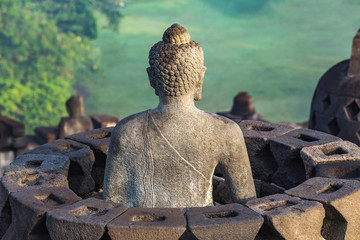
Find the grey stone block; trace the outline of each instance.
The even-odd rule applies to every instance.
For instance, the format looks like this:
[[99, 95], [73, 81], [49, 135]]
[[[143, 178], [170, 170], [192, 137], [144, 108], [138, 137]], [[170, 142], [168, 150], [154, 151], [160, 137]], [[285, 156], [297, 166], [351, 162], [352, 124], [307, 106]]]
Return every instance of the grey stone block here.
[[239, 125], [242, 130], [244, 137], [254, 178], [257, 179], [269, 182], [271, 182], [272, 177], [278, 167], [276, 161], [273, 156], [270, 150], [269, 140], [274, 138], [285, 134], [295, 129], [290, 126], [283, 124], [278, 124], [261, 121], [249, 120], [244, 120], [239, 123]]
[[117, 204], [94, 198], [90, 198], [70, 205], [47, 212], [46, 223], [51, 239], [56, 240], [61, 240], [66, 239], [70, 240], [85, 239], [89, 239], [96, 240], [101, 238], [107, 236], [105, 229], [106, 224], [108, 223], [128, 209], [127, 206]]
[[34, 171], [28, 171], [26, 172], [20, 172], [3, 176], [1, 180], [0, 187], [0, 238], [4, 235], [11, 222], [11, 210], [9, 200], [9, 194], [16, 192], [37, 189], [51, 187], [68, 187], [68, 182], [65, 176], [61, 174], [49, 173], [45, 173]]
[[[357, 174], [357, 168], [360, 163], [360, 147], [353, 143], [346, 141], [336, 141], [328, 143], [325, 144], [312, 146], [303, 148], [300, 152], [301, 157], [303, 161], [305, 169], [306, 177], [308, 179], [315, 176], [315, 167], [321, 165], [320, 170], [321, 175], [325, 177], [336, 177], [333, 175], [338, 175], [341, 179], [341, 176], [346, 176], [350, 172], [354, 172], [354, 166]], [[342, 164], [335, 164], [338, 163], [347, 163], [341, 168]], [[329, 172], [330, 176], [326, 176], [326, 172]], [[335, 170], [339, 174], [334, 174]], [[345, 169], [350, 169], [349, 171], [345, 171]]]
[[248, 201], [246, 205], [264, 217], [264, 224], [259, 233], [257, 238], [270, 239], [323, 239], [321, 235], [321, 231], [323, 223], [323, 219], [325, 218], [325, 211], [321, 203], [314, 201], [309, 201], [283, 194], [277, 194], [265, 197]]
[[11, 193], [9, 196], [12, 215], [12, 221], [8, 229], [3, 237], [4, 240], [9, 239], [13, 240], [36, 239], [50, 239], [45, 223], [45, 215], [47, 211], [73, 203], [82, 199], [77, 196], [77, 195], [67, 188], [59, 187], [36, 189]]
[[360, 199], [360, 182], [356, 180], [335, 179], [315, 177], [310, 179], [298, 186], [285, 192], [287, 194], [305, 199], [318, 201], [322, 203], [325, 209], [326, 213], [322, 230], [322, 236], [326, 239], [358, 239], [360, 232], [359, 228], [360, 224], [360, 202], [357, 200]]
[[44, 172], [53, 172], [60, 173], [67, 177], [70, 164], [70, 158], [64, 155], [44, 154], [25, 154], [17, 157], [15, 161], [13, 161], [5, 171], [9, 172], [10, 171], [21, 171], [24, 169], [31, 169]]
[[300, 155], [301, 148], [342, 140], [340, 138], [324, 133], [318, 131], [307, 129], [297, 129], [288, 133], [270, 140], [270, 149], [274, 156], [277, 162], [279, 167], [275, 174], [273, 178], [274, 183], [287, 189], [296, 186], [306, 180], [305, 169], [303, 162]]
[[110, 138], [113, 127], [95, 129], [91, 131], [85, 132], [80, 133], [68, 136], [66, 139], [70, 139], [84, 144], [88, 146], [92, 149], [95, 156], [95, 162], [92, 169], [92, 176], [94, 180], [97, 187], [101, 187], [103, 185], [106, 160], [108, 152], [110, 142]]
[[164, 240], [179, 239], [186, 229], [186, 221], [182, 209], [176, 208], [131, 208], [124, 213], [107, 224], [108, 234], [114, 240], [126, 239], [130, 240], [149, 239], [157, 240], [164, 239]]
[[71, 140], [58, 139], [58, 140], [40, 146], [26, 153], [27, 154], [43, 154], [64, 155], [70, 158], [70, 164], [68, 174], [69, 186], [75, 193], [79, 195], [83, 195], [88, 193], [94, 190], [95, 186], [95, 182], [91, 176], [91, 171], [95, 161], [94, 155], [92, 151], [88, 146], [75, 141]]
[[186, 212], [189, 230], [192, 232], [197, 239], [243, 239], [241, 240], [250, 239], [254, 239], [263, 223], [263, 219], [261, 215], [242, 205], [234, 203], [235, 204], [230, 204], [218, 206], [200, 207], [191, 208]]

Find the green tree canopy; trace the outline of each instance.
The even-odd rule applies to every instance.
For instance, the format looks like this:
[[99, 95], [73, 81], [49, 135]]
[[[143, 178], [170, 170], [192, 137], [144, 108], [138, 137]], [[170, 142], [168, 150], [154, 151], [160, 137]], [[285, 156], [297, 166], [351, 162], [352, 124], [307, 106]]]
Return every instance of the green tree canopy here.
[[65, 114], [65, 108], [64, 104], [67, 98], [73, 93], [72, 86], [74, 79], [73, 75], [75, 62], [80, 62], [84, 61], [84, 57], [90, 49], [86, 40], [81, 40], [71, 33], [66, 34], [59, 32], [56, 26], [56, 22], [48, 19], [44, 13], [37, 11], [35, 6], [31, 3], [24, 3], [19, 0], [0, 0], [0, 108], [3, 114], [15, 118], [20, 121], [25, 123], [27, 128], [27, 133], [29, 133], [37, 126], [46, 126], [58, 124], [59, 118]]

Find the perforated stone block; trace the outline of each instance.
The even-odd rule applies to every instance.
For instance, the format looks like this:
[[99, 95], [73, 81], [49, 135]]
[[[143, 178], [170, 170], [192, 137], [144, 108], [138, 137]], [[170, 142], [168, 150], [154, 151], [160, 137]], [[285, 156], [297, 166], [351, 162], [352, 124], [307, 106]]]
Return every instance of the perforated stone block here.
[[10, 193], [21, 191], [37, 189], [51, 187], [68, 187], [68, 182], [65, 176], [61, 174], [49, 173], [50, 174], [34, 171], [29, 171], [25, 172], [19, 172], [11, 174], [6, 175], [2, 177], [0, 185], [0, 238], [5, 233], [11, 222], [11, 210], [8, 198]]
[[242, 120], [239, 124], [244, 136], [245, 141], [254, 178], [270, 182], [272, 177], [274, 173], [277, 169], [277, 164], [270, 150], [269, 140], [279, 136], [283, 135], [288, 132], [294, 130], [294, 128], [288, 125], [282, 124], [278, 124], [261, 121], [249, 120]]
[[12, 193], [9, 196], [12, 215], [12, 222], [2, 239], [50, 239], [45, 223], [45, 215], [47, 211], [73, 203], [82, 199], [77, 196], [77, 195], [68, 188], [58, 187], [53, 187], [49, 188], [45, 188], [23, 191]]
[[96, 240], [108, 236], [105, 230], [106, 224], [121, 214], [129, 208], [126, 206], [117, 204], [94, 198], [90, 198], [67, 206], [47, 212], [46, 223], [51, 239], [56, 240], [61, 240], [65, 239], [69, 240], [86, 239]]
[[239, 204], [234, 203], [225, 205], [204, 207], [195, 207], [190, 209], [186, 212], [188, 223], [188, 227], [197, 239], [243, 239], [241, 240], [250, 239], [254, 239], [263, 223], [263, 219], [261, 215], [246, 207]]
[[342, 140], [339, 138], [328, 134], [313, 130], [307, 129], [298, 129], [283, 135], [270, 140], [270, 149], [274, 156], [278, 164], [278, 169], [275, 174], [273, 178], [273, 182], [288, 189], [297, 185], [301, 183], [306, 180], [305, 169], [303, 162], [300, 155], [301, 148]]
[[110, 142], [110, 138], [113, 127], [95, 129], [91, 131], [79, 133], [66, 137], [66, 139], [70, 139], [84, 144], [89, 146], [93, 150], [95, 157], [95, 162], [92, 169], [92, 176], [95, 181], [96, 187], [101, 187], [103, 184], [106, 160]]
[[98, 128], [113, 127], [119, 122], [119, 118], [118, 118], [115, 116], [107, 114], [98, 114], [90, 116], [92, 120], [94, 128]]
[[321, 235], [321, 230], [325, 216], [325, 211], [321, 203], [314, 201], [309, 201], [283, 194], [276, 194], [273, 195], [248, 201], [246, 205], [264, 217], [264, 224], [259, 232], [258, 237], [270, 239], [316, 239], [320, 240], [323, 239]]
[[95, 187], [95, 183], [91, 175], [92, 168], [94, 164], [95, 160], [94, 155], [92, 151], [88, 146], [72, 140], [59, 139], [50, 143], [45, 144], [38, 147], [26, 153], [27, 154], [56, 154], [68, 156], [70, 160], [70, 164], [68, 174], [69, 185], [72, 190], [77, 194], [82, 195], [86, 194], [92, 191]]
[[356, 180], [350, 180], [326, 178], [315, 177], [310, 179], [298, 186], [285, 192], [287, 194], [305, 199], [318, 201], [322, 203], [326, 212], [324, 223], [322, 230], [322, 236], [326, 239], [357, 239], [360, 235], [360, 218], [359, 220], [360, 212], [360, 182]]
[[[326, 171], [330, 173], [328, 177], [338, 177], [340, 178], [348, 176], [350, 177], [349, 174], [354, 174], [354, 166], [356, 173], [355, 177], [357, 177], [357, 168], [360, 163], [360, 147], [353, 143], [346, 141], [336, 141], [328, 143], [325, 144], [312, 146], [303, 148], [300, 152], [301, 157], [303, 161], [305, 169], [306, 177], [308, 179], [315, 176], [315, 167], [321, 165], [320, 170], [322, 176], [327, 177]], [[340, 166], [343, 164], [333, 164], [335, 163], [347, 163], [342, 167]], [[350, 169], [347, 172], [346, 169]], [[319, 168], [317, 171], [319, 172]]]
[[12, 171], [21, 171], [21, 169], [30, 169], [45, 172], [53, 172], [60, 173], [67, 177], [68, 175], [68, 171], [70, 164], [70, 158], [64, 155], [44, 154], [24, 154], [18, 156], [15, 161], [12, 162], [6, 170], [7, 172]]
[[186, 221], [182, 209], [174, 208], [130, 208], [124, 213], [107, 224], [108, 234], [114, 240], [126, 239], [133, 240], [152, 239], [157, 240], [164, 239], [179, 239], [186, 229]]

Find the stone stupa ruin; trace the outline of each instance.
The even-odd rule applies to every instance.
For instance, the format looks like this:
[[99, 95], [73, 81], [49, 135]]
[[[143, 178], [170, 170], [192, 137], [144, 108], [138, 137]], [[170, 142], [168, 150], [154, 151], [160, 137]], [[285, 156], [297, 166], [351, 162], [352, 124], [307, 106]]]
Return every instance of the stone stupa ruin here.
[[[131, 239], [179, 239], [183, 240], [212, 239], [254, 239], [258, 240], [275, 239], [319, 239], [334, 240], [359, 238], [360, 214], [360, 146], [324, 132], [303, 128], [297, 129], [291, 125], [252, 120], [244, 120], [237, 123], [239, 129], [229, 120], [194, 109], [192, 100], [200, 98], [201, 91], [194, 91], [191, 86], [201, 90], [199, 72], [185, 72], [195, 81], [188, 85], [171, 79], [180, 79], [178, 69], [167, 63], [167, 54], [161, 55], [158, 76], [152, 68], [148, 70], [151, 83], [160, 98], [159, 107], [127, 118], [116, 127], [104, 127], [71, 135], [40, 146], [19, 156], [6, 169], [0, 183], [0, 239], [60, 239], [99, 239]], [[174, 140], [175, 134], [182, 130], [202, 136], [204, 128], [197, 128], [197, 122], [181, 128], [162, 129], [171, 122], [173, 114], [183, 118], [175, 123], [210, 120], [208, 127], [218, 134], [214, 144], [224, 148], [209, 146], [217, 152], [224, 150], [223, 159], [227, 159], [234, 150], [228, 146], [244, 148], [240, 145], [232, 145], [233, 141], [245, 142], [255, 183], [245, 181], [252, 192], [254, 183], [257, 198], [235, 204], [238, 186], [231, 186], [238, 176], [243, 176], [242, 167], [227, 176], [225, 172], [209, 176], [214, 206], [181, 207], [191, 205], [195, 202], [176, 202], [180, 207], [162, 207], [157, 205], [160, 201], [165, 205], [170, 202], [165, 198], [155, 201], [156, 207], [147, 207], [155, 202], [154, 195], [160, 188], [153, 180], [165, 182], [180, 178], [179, 174], [161, 175], [167, 171], [172, 172], [180, 170], [184, 173], [183, 181], [169, 187], [179, 189], [190, 184], [194, 191], [179, 195], [180, 200], [195, 199], [185, 195], [197, 194], [198, 187], [186, 173], [200, 179], [199, 185], [203, 185], [203, 170], [212, 171], [216, 160], [209, 165], [204, 161], [191, 162], [189, 157], [199, 153], [191, 147], [184, 154], [183, 150], [187, 145], [204, 149], [213, 137], [206, 136], [201, 139], [183, 134]], [[134, 177], [124, 187], [131, 188], [122, 204], [103, 200], [104, 175], [107, 162], [111, 164], [121, 163], [120, 169], [127, 166]], [[172, 37], [185, 33], [185, 29], [175, 26], [175, 34], [165, 35], [163, 42], [168, 42], [170, 50], [177, 49], [177, 44], [187, 43], [191, 37]], [[129, 142], [140, 137], [142, 145], [130, 146], [124, 156], [134, 162], [110, 161], [124, 158], [118, 155], [125, 149], [118, 149], [118, 140]], [[187, 95], [188, 100], [180, 101], [181, 108], [190, 103], [189, 112], [199, 114], [199, 118], [186, 118], [187, 110], [168, 108]], [[222, 127], [227, 126], [234, 131], [235, 137], [242, 131], [244, 138], [236, 139], [225, 130], [220, 134], [217, 128], [218, 119]], [[124, 202], [139, 197], [147, 208], [127, 206]], [[155, 169], [157, 162], [164, 152], [170, 161]], [[124, 134], [119, 136], [120, 132], [128, 127], [127, 123], [131, 123], [128, 131], [135, 130], [138, 136]], [[144, 159], [151, 160], [146, 163], [146, 173], [138, 172]], [[198, 195], [199, 205], [208, 204], [207, 198]], [[150, 54], [156, 54], [164, 43], [160, 42]], [[191, 164], [194, 168], [187, 164], [177, 166], [174, 159]], [[150, 57], [150, 66], [159, 60]], [[157, 136], [160, 140], [158, 145], [151, 140]], [[134, 150], [149, 154], [145, 156], [138, 155]], [[202, 60], [194, 66], [202, 69]], [[170, 54], [170, 59], [176, 58], [177, 54]], [[144, 200], [143, 192], [149, 189]], [[223, 138], [222, 134], [228, 134], [229, 138]], [[205, 153], [200, 152], [200, 161]], [[190, 47], [184, 51], [192, 51]], [[170, 110], [163, 115], [165, 109]], [[201, 166], [194, 164], [203, 162]]]

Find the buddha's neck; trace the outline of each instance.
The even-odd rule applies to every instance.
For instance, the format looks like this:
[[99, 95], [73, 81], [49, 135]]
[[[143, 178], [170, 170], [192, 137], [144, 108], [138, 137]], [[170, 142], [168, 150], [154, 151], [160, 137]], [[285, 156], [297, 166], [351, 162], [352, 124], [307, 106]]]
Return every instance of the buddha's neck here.
[[197, 110], [197, 109], [194, 103], [194, 98], [193, 94], [186, 94], [188, 95], [176, 96], [178, 97], [171, 96], [159, 95], [159, 104], [157, 108], [158, 111], [162, 112], [173, 113], [177, 113], [193, 111]]

